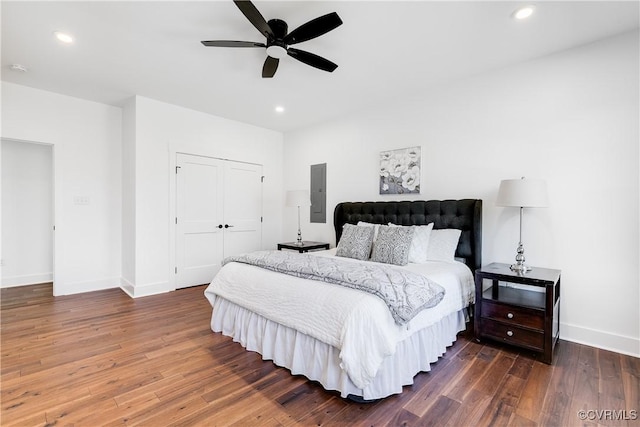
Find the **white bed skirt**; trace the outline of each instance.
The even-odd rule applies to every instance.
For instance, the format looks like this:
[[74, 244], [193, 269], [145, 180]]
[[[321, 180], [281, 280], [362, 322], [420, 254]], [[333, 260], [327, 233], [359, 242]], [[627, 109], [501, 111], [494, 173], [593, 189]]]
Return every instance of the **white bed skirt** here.
[[385, 360], [374, 380], [364, 389], [357, 388], [340, 366], [339, 349], [285, 326], [276, 323], [220, 297], [216, 297], [213, 307], [211, 329], [230, 337], [248, 350], [257, 352], [262, 355], [263, 360], [272, 360], [276, 365], [287, 368], [295, 375], [299, 374], [319, 382], [325, 389], [339, 391], [342, 398], [350, 395], [368, 400], [378, 399], [402, 392], [402, 386], [413, 384], [413, 377], [421, 371], [430, 372], [430, 364], [436, 361], [456, 339], [457, 333], [466, 329], [464, 308], [445, 317], [435, 324], [419, 331], [398, 344], [395, 354]]

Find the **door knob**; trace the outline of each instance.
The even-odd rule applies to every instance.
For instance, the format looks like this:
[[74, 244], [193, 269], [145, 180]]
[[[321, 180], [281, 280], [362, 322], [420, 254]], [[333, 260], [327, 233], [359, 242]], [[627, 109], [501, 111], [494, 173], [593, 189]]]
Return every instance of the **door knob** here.
[[230, 228], [233, 227], [233, 226], [226, 224], [224, 226], [225, 230], [226, 228]]
[[220, 223], [217, 227], [217, 228], [222, 229], [223, 227], [222, 223], [221, 225]]

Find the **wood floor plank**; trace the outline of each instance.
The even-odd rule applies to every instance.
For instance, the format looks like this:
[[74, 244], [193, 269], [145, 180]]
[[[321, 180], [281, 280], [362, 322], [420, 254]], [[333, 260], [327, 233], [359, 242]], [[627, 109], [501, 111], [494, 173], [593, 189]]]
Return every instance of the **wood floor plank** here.
[[524, 427], [534, 427], [538, 425], [538, 424], [530, 419], [523, 417], [515, 412], [513, 412], [507, 424], [507, 425], [511, 426]]
[[48, 425], [46, 416], [46, 412], [35, 412], [30, 414], [26, 414], [18, 419], [12, 419], [0, 418], [3, 427], [14, 427], [37, 426], [46, 426]]
[[84, 419], [90, 423], [101, 424], [100, 414], [107, 411], [117, 408], [117, 404], [115, 403], [114, 399], [107, 395], [89, 395], [84, 398], [71, 401], [65, 401], [58, 405], [47, 409], [46, 414], [47, 423], [50, 425], [73, 425], [78, 423], [80, 419]]
[[626, 405], [625, 409], [631, 413], [631, 411], [635, 410], [635, 415], [638, 420], [640, 420], [640, 378], [632, 374], [631, 372], [623, 370], [622, 373], [622, 380], [625, 398], [624, 399]]
[[446, 425], [450, 427], [490, 425], [540, 426], [603, 425], [635, 425], [629, 420], [598, 419], [581, 422], [575, 412], [580, 409], [640, 410], [640, 359], [563, 341], [558, 344], [554, 365], [542, 364], [532, 355], [495, 343], [477, 343], [469, 333], [461, 333], [458, 339], [436, 363], [431, 364], [431, 372], [418, 374], [401, 394], [370, 403], [357, 403], [340, 397], [337, 393], [324, 390], [320, 385], [263, 360], [259, 354], [247, 351], [228, 337], [210, 331], [211, 307], [203, 296], [204, 286], [134, 300], [116, 289], [53, 298], [50, 284], [17, 288], [2, 289], [0, 296], [0, 423], [4, 426], [42, 426], [46, 425], [105, 426], [299, 426], [316, 425], [339, 426], [399, 426]]
[[583, 425], [589, 425], [596, 426], [597, 422], [590, 420], [579, 420], [578, 415], [579, 411], [587, 411], [595, 409], [593, 406], [594, 402], [594, 396], [599, 396], [599, 390], [600, 376], [598, 362], [598, 352], [595, 348], [583, 346], [579, 349], [577, 367], [577, 372], [574, 390], [571, 397], [571, 402], [569, 408], [569, 414], [575, 414], [574, 422], [579, 422]]
[[445, 425], [449, 427], [470, 426], [475, 426], [477, 424], [491, 402], [493, 396], [489, 395], [474, 388], [472, 388], [466, 395], [455, 413], [451, 417]]
[[442, 391], [445, 388], [457, 377], [459, 371], [465, 367], [482, 348], [479, 344], [465, 347], [465, 351], [456, 357], [445, 361], [450, 363], [448, 363], [438, 369], [431, 372], [429, 376], [429, 380], [425, 386], [418, 390], [407, 404], [403, 407], [418, 417], [422, 417], [426, 413]]
[[620, 359], [620, 354], [604, 350], [598, 350], [599, 384], [599, 401], [597, 407], [607, 409], [612, 411], [611, 415], [606, 414], [598, 419], [599, 424], [607, 426], [627, 426], [630, 422], [622, 411], [626, 410], [624, 387], [622, 379], [622, 371]]
[[23, 394], [16, 399], [8, 401], [2, 400], [2, 409], [1, 413], [3, 422], [6, 421], [12, 422], [32, 415], [35, 413], [39, 413], [46, 418], [46, 414], [47, 410], [67, 402], [71, 402], [88, 398], [90, 395], [88, 388], [74, 388], [63, 392], [58, 389], [49, 389], [42, 384], [41, 388]]
[[299, 420], [299, 423], [305, 425], [328, 425], [333, 421], [338, 422], [334, 419], [339, 412], [349, 404], [347, 401], [338, 397], [334, 397], [319, 403], [317, 407], [309, 408], [309, 412]]
[[132, 399], [126, 401], [109, 410], [102, 411], [98, 414], [90, 414], [83, 418], [79, 418], [77, 422], [77, 426], [91, 426], [95, 425], [114, 426], [123, 426], [127, 424], [128, 418], [126, 418], [129, 414], [149, 408], [156, 408], [161, 406], [161, 403], [154, 393], [146, 393], [137, 395]]
[[185, 417], [207, 406], [207, 402], [203, 400], [200, 396], [180, 396], [168, 402], [163, 402], [158, 406], [150, 406], [141, 411], [138, 411], [126, 420], [127, 425], [147, 425], [151, 426], [170, 425], [174, 425], [179, 422]]
[[443, 394], [450, 398], [459, 402], [462, 402], [467, 394], [472, 390], [474, 384], [479, 380], [490, 364], [493, 358], [481, 357], [474, 357], [460, 370], [456, 376], [456, 381], [452, 381], [445, 389]]
[[[559, 350], [554, 362], [553, 368], [547, 391], [545, 395], [541, 409], [541, 424], [547, 426], [560, 426], [575, 425], [577, 414], [570, 414], [570, 405], [574, 390], [575, 382], [578, 369], [577, 364], [580, 346], [569, 344], [560, 343], [556, 348]], [[594, 406], [598, 406], [594, 396]]]
[[[380, 406], [385, 406], [384, 402], [366, 403], [348, 402], [349, 404], [336, 414], [330, 425], [335, 425], [356, 426], [361, 427], [379, 425], [388, 425], [388, 423], [383, 423], [377, 424], [377, 418], [373, 415]], [[405, 408], [398, 407], [396, 411], [403, 410]], [[390, 414], [391, 416], [395, 416], [395, 411], [394, 414]]]
[[429, 409], [421, 418], [420, 425], [429, 426], [440, 426], [444, 425], [454, 416], [461, 404], [461, 403], [446, 396], [440, 395]]
[[504, 378], [508, 373], [515, 361], [514, 357], [501, 351], [491, 363], [488, 368], [474, 385], [473, 389], [484, 393], [488, 395], [495, 395], [499, 390], [499, 388], [502, 383]]
[[553, 371], [553, 367], [549, 367], [540, 363], [533, 363], [530, 371], [523, 391], [518, 402], [516, 409], [516, 414], [524, 419], [533, 421], [535, 423], [539, 423], [541, 418], [541, 408], [548, 390], [549, 382]]
[[525, 380], [509, 373], [507, 373], [503, 378], [498, 387], [495, 394], [480, 418], [476, 424], [480, 426], [485, 426], [508, 425], [509, 421], [514, 413], [517, 403], [524, 388]]

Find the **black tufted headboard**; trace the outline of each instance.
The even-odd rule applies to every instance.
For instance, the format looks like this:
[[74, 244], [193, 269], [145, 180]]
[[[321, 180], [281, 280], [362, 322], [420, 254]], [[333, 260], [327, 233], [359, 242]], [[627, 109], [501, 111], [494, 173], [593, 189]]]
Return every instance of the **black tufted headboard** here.
[[482, 200], [476, 199], [463, 199], [459, 200], [401, 201], [385, 202], [344, 202], [337, 205], [334, 212], [334, 224], [336, 235], [336, 244], [339, 242], [344, 224], [348, 223], [355, 224], [360, 221], [378, 224], [386, 224], [390, 222], [399, 225], [425, 225], [434, 222], [434, 229], [454, 228], [462, 230], [455, 257], [464, 259], [472, 272], [481, 267], [482, 223]]

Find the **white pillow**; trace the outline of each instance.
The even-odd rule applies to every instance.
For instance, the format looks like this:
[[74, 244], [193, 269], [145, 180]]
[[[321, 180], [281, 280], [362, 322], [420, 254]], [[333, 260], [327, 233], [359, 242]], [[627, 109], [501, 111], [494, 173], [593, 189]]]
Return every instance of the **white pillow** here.
[[376, 224], [360, 221], [357, 224], [357, 226], [361, 226], [374, 227], [373, 243], [374, 242], [377, 238], [379, 231], [380, 224]]
[[[428, 261], [427, 255], [430, 238], [434, 224], [431, 223], [427, 225], [414, 226], [410, 226], [414, 228], [414, 233], [409, 252], [408, 262], [413, 263], [424, 263]], [[389, 222], [389, 226], [399, 227], [400, 226]]]
[[461, 233], [461, 230], [457, 229], [435, 229], [431, 231], [429, 243], [427, 250], [427, 261], [454, 261], [455, 253]]

